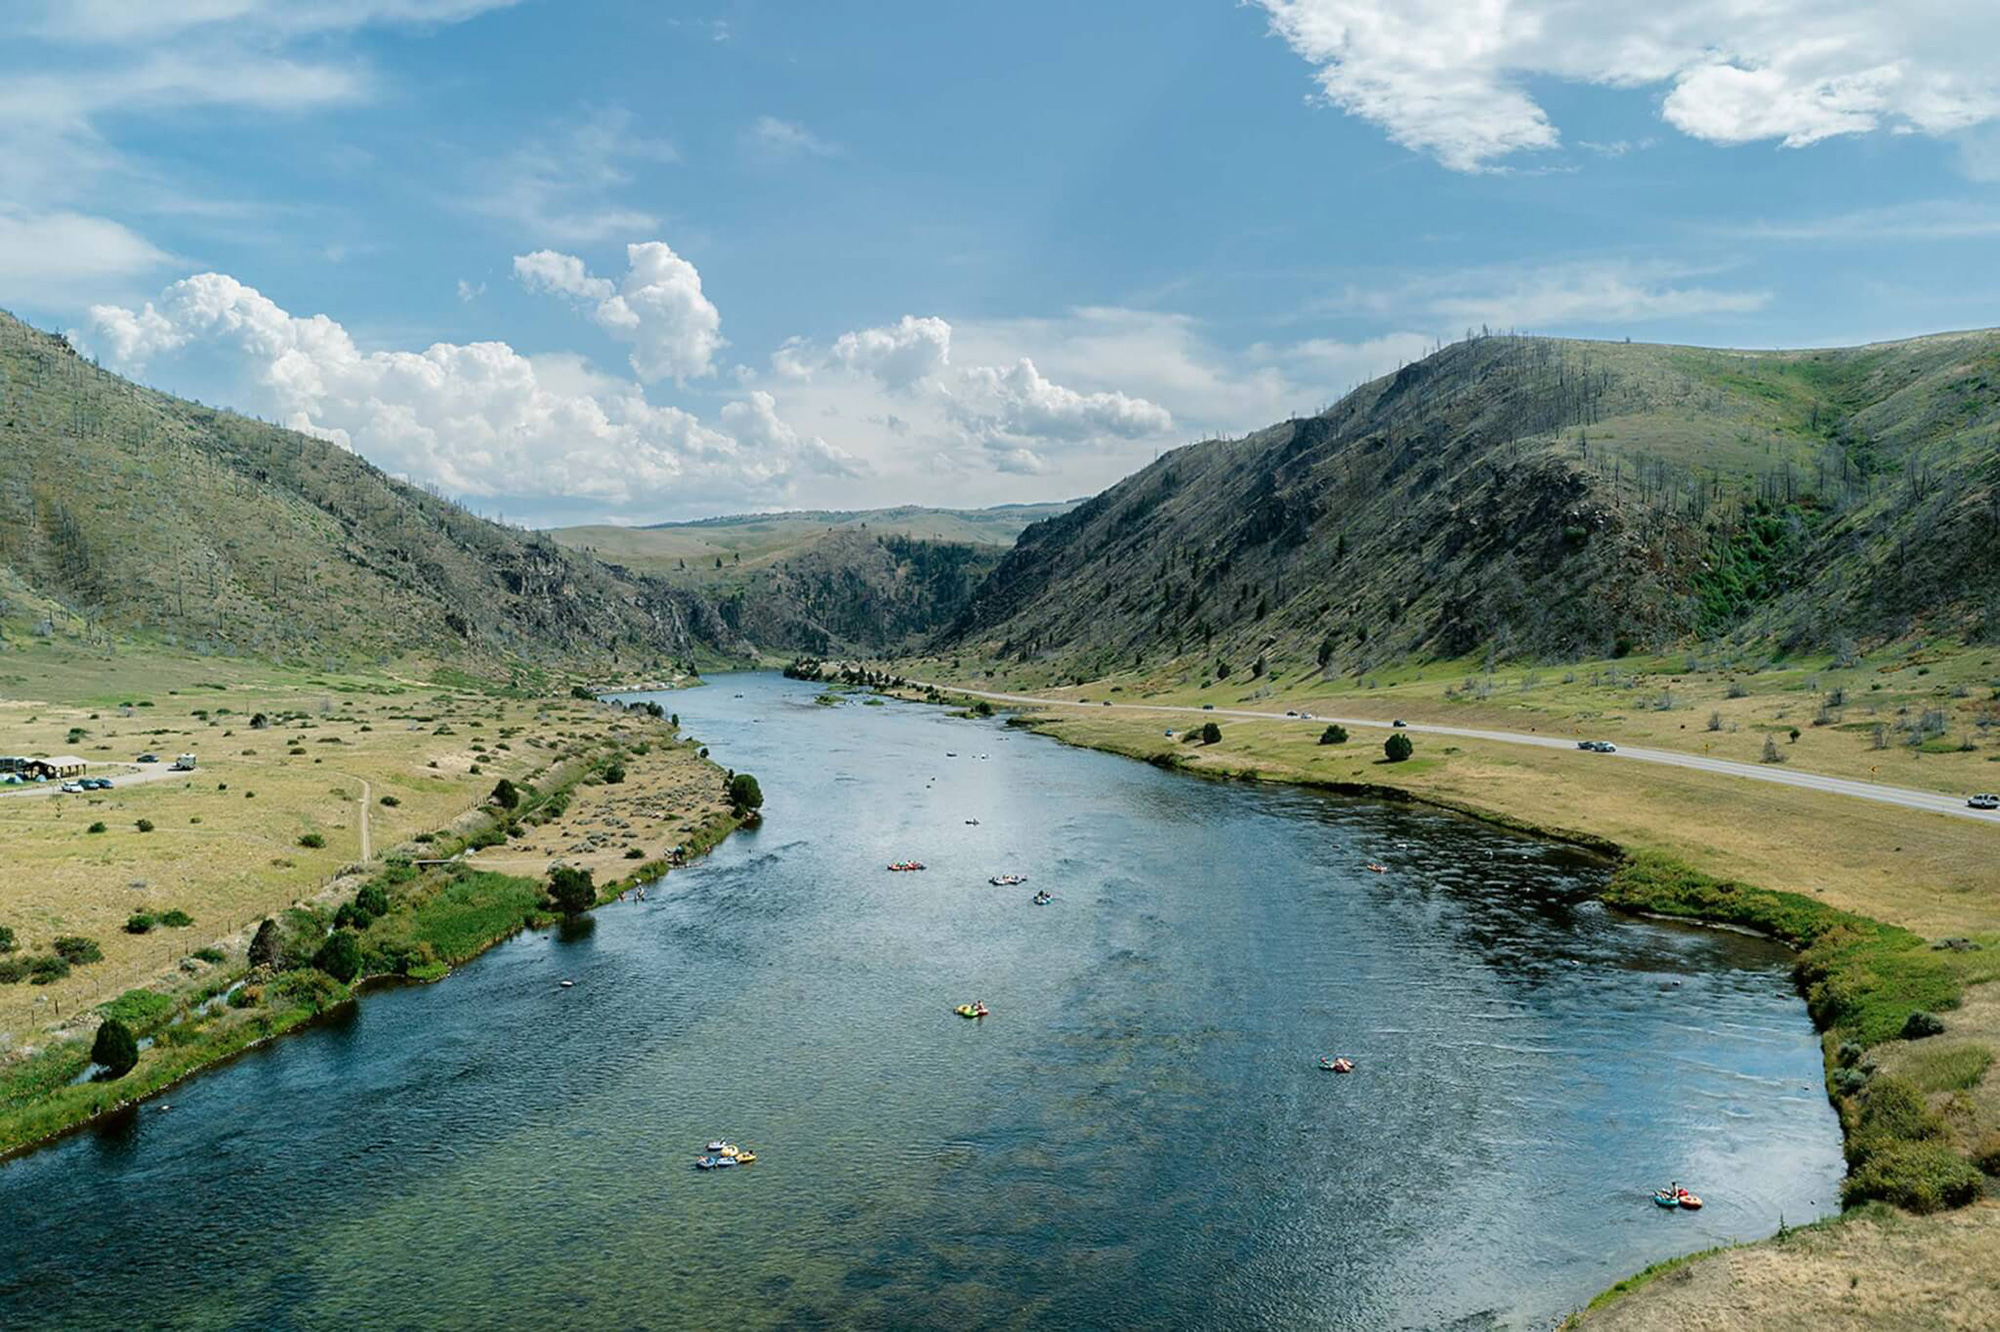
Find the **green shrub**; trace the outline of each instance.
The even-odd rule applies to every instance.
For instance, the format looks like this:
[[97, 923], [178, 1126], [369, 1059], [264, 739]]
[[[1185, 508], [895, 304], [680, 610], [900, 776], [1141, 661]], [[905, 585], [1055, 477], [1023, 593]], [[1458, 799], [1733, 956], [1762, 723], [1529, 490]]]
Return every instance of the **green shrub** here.
[[1200, 740], [1205, 745], [1212, 745], [1222, 742], [1222, 731], [1218, 724], [1212, 721], [1204, 723], [1199, 733]]
[[226, 959], [226, 955], [222, 949], [211, 946], [205, 946], [194, 951], [193, 956], [203, 962], [213, 965], [223, 963]]
[[356, 935], [349, 930], [337, 929], [321, 946], [312, 959], [313, 967], [343, 984], [350, 983], [361, 970], [361, 950]]
[[98, 1011], [103, 1016], [123, 1023], [136, 1034], [149, 1034], [167, 1021], [177, 1009], [176, 1001], [168, 995], [150, 989], [133, 989], [98, 1007]]
[[645, 853], [643, 849], [637, 847], [627, 848], [623, 858], [630, 860], [639, 860], [645, 858]]
[[1321, 733], [1318, 743], [1322, 745], [1337, 745], [1345, 743], [1350, 735], [1344, 727], [1336, 724], [1330, 724]]
[[309, 1009], [312, 1013], [319, 1013], [351, 997], [344, 985], [325, 971], [313, 968], [299, 968], [280, 973], [272, 982], [265, 995], [273, 1007]]
[[103, 1066], [109, 1077], [114, 1079], [124, 1076], [136, 1065], [139, 1053], [136, 1039], [130, 1029], [116, 1018], [108, 1018], [99, 1026], [91, 1051], [91, 1062]]
[[83, 965], [101, 961], [103, 956], [101, 948], [95, 940], [82, 936], [57, 936], [51, 943], [52, 950], [65, 961], [73, 965]]
[[1413, 744], [1407, 735], [1397, 732], [1391, 734], [1384, 743], [1384, 752], [1388, 761], [1394, 763], [1408, 760], [1413, 752]]
[[1945, 1122], [1929, 1105], [1916, 1086], [1904, 1078], [1885, 1074], [1874, 1079], [1857, 1099], [1858, 1110], [1849, 1143], [1849, 1157], [1863, 1159], [1892, 1142], [1929, 1141], [1945, 1134]]
[[123, 928], [128, 933], [140, 935], [150, 932], [156, 922], [156, 918], [152, 914], [141, 912], [135, 912], [129, 916]]
[[567, 915], [575, 915], [595, 905], [596, 891], [590, 870], [567, 866], [558, 866], [549, 875], [549, 894], [558, 909]]
[[620, 784], [626, 780], [626, 771], [622, 765], [617, 763], [613, 763], [604, 767], [602, 775], [603, 781], [608, 784]]
[[1969, 1204], [1979, 1195], [1981, 1183], [1979, 1170], [1945, 1144], [1932, 1142], [1900, 1142], [1871, 1154], [1863, 1165], [1852, 1172], [1841, 1188], [1844, 1206], [1871, 1200], [1881, 1200], [1922, 1214]]
[[1904, 1040], [1913, 1041], [1942, 1034], [1945, 1030], [1945, 1023], [1933, 1013], [1920, 1010], [1909, 1014], [1900, 1033]]
[[518, 807], [520, 800], [519, 790], [513, 782], [506, 778], [501, 778], [496, 784], [489, 797], [489, 801], [506, 810], [512, 810]]
[[1990, 1132], [1982, 1140], [1975, 1150], [1973, 1159], [1978, 1168], [1990, 1175], [2000, 1175], [2000, 1132]]
[[738, 773], [730, 779], [728, 786], [728, 796], [736, 813], [742, 814], [759, 810], [763, 802], [760, 786], [755, 777], [746, 773]]
[[401, 802], [399, 798], [393, 795], [385, 795], [379, 798], [379, 804], [384, 807], [393, 808], [400, 806]]
[[248, 948], [248, 962], [253, 967], [277, 967], [282, 955], [282, 945], [279, 927], [272, 919], [266, 918], [259, 925]]
[[18, 957], [0, 957], [0, 984], [16, 984], [28, 978], [32, 970], [31, 959]]
[[0, 956], [14, 952], [18, 946], [15, 933], [11, 927], [0, 926]]
[[178, 908], [172, 908], [161, 914], [158, 918], [158, 923], [164, 926], [176, 928], [183, 928], [192, 926], [194, 922], [192, 917], [184, 911]]
[[372, 882], [365, 885], [356, 893], [355, 905], [376, 918], [388, 914], [389, 906], [386, 892], [379, 884]]
[[136, 820], [135, 826], [138, 832], [143, 833], [149, 833], [154, 830], [155, 825], [151, 820], [143, 817]]
[[95, 821], [89, 825], [86, 831], [90, 834], [101, 834], [107, 832], [107, 825], [101, 820]]
[[67, 959], [59, 955], [52, 954], [33, 957], [29, 962], [29, 975], [30, 983], [36, 985], [45, 985], [67, 977], [71, 971], [71, 965]]
[[297, 840], [297, 844], [302, 848], [313, 849], [320, 849], [325, 847], [326, 843], [324, 836], [315, 832], [301, 835]]

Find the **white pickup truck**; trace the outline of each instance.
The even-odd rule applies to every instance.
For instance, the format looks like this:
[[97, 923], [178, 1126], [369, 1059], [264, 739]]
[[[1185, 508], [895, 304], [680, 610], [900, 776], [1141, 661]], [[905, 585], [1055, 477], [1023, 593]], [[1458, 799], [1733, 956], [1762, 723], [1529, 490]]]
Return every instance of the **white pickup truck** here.
[[196, 755], [189, 753], [178, 755], [170, 769], [174, 771], [194, 771], [197, 765]]

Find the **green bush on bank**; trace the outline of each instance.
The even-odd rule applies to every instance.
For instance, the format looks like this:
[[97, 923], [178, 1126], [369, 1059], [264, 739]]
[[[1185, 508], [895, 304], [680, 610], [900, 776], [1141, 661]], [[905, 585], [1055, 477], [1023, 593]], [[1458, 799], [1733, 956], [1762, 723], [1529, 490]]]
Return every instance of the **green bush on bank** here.
[[1710, 877], [1657, 852], [1638, 852], [1619, 868], [1602, 898], [1609, 905], [1630, 910], [1749, 927], [1801, 949], [1794, 971], [1817, 1026], [1866, 1047], [1899, 1036], [1912, 1013], [1956, 1008], [1966, 985], [2000, 977], [2000, 961], [1991, 948], [1973, 952], [1934, 950], [1916, 933], [1833, 908], [1801, 894], [1773, 891]]
[[1944, 1120], [1928, 1103], [1923, 1088], [1900, 1076], [1870, 1076], [1859, 1065], [1867, 1048], [1931, 1025], [1911, 1017], [1957, 1008], [1966, 986], [2000, 977], [1992, 946], [1975, 951], [1933, 949], [1921, 935], [1834, 908], [1800, 894], [1777, 892], [1712, 878], [1656, 852], [1633, 854], [1614, 875], [1602, 900], [1622, 909], [1750, 927], [1798, 947], [1794, 973], [1815, 1023], [1825, 1034], [1830, 1088], [1840, 1106], [1851, 1173], [1842, 1188], [1845, 1205], [1880, 1200], [1920, 1213], [1968, 1204], [1980, 1194], [1981, 1172], [1949, 1146]]

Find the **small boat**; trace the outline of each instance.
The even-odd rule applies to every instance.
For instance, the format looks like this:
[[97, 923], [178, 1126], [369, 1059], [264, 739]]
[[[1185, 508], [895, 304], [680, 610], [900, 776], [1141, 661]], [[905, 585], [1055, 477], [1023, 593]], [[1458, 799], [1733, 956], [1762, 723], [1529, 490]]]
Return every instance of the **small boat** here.
[[1679, 1204], [1677, 1195], [1665, 1190], [1655, 1190], [1651, 1196], [1656, 1205], [1662, 1208], [1676, 1208]]
[[1322, 1056], [1317, 1063], [1320, 1070], [1343, 1074], [1352, 1072], [1355, 1067], [1353, 1060], [1344, 1057], [1339, 1057], [1330, 1060]]
[[922, 862], [912, 861], [902, 861], [889, 864], [887, 868], [891, 872], [913, 872], [925, 870], [926, 866]]
[[969, 818], [964, 821], [967, 826], [979, 826], [981, 821], [976, 818]]
[[716, 1154], [726, 1158], [735, 1158], [739, 1156], [740, 1150], [736, 1145], [725, 1143], [722, 1147], [717, 1150]]
[[711, 1154], [720, 1154], [727, 1145], [726, 1143], [718, 1140], [707, 1144], [706, 1151]]
[[707, 1170], [731, 1167], [738, 1164], [737, 1158], [729, 1156], [701, 1156], [696, 1158], [694, 1163], [697, 1168]]
[[1389, 871], [1386, 865], [1371, 861], [1366, 863], [1365, 867], [1368, 871], [1376, 873], [1385, 873]]
[[989, 877], [989, 884], [995, 886], [1018, 886], [1028, 881], [1027, 876], [1009, 873]]
[[573, 988], [575, 981], [568, 979], [564, 979], [559, 982], [559, 988]]
[[1049, 905], [1053, 900], [1052, 896], [1045, 891], [1039, 891], [1031, 900], [1034, 905]]
[[1686, 1210], [1700, 1210], [1703, 1205], [1702, 1200], [1697, 1196], [1684, 1190], [1677, 1197], [1678, 1206]]
[[958, 756], [956, 751], [947, 751], [945, 756], [948, 758], [955, 758]]
[[754, 1163], [757, 1158], [754, 1152], [747, 1149], [740, 1149], [735, 1159], [738, 1165]]
[[989, 1010], [982, 1004], [963, 1004], [953, 1009], [959, 1016], [969, 1019], [983, 1018], [988, 1015]]

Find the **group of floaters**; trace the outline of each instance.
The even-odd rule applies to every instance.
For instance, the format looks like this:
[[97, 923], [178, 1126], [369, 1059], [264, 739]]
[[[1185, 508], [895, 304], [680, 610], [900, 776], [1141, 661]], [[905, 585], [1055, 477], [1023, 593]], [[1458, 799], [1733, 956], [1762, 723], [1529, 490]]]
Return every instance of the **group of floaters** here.
[[1665, 1189], [1653, 1190], [1652, 1197], [1656, 1205], [1662, 1208], [1677, 1208], [1687, 1210], [1698, 1210], [1703, 1206], [1702, 1199], [1680, 1186], [1675, 1182]]
[[890, 872], [912, 872], [925, 870], [927, 866], [922, 862], [913, 860], [908, 860], [890, 863], [887, 867]]
[[705, 1154], [697, 1156], [694, 1161], [696, 1168], [706, 1170], [753, 1164], [758, 1158], [749, 1148], [719, 1140], [708, 1143]]
[[1005, 873], [989, 877], [989, 884], [995, 886], [1017, 886], [1027, 882], [1027, 876], [1014, 873]]
[[989, 1015], [989, 1010], [982, 1000], [957, 1006], [953, 1011], [960, 1016], [967, 1019], [978, 1019]]
[[1328, 1071], [1340, 1074], [1351, 1073], [1355, 1068], [1354, 1061], [1344, 1056], [1331, 1058], [1321, 1056], [1318, 1060], [1318, 1068], [1323, 1071]]

